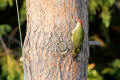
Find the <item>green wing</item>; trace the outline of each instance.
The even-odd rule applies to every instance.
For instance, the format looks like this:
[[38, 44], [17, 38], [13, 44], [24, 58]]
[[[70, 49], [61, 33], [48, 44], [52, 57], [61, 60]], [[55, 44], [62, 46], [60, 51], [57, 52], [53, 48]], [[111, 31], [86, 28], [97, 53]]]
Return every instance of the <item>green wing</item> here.
[[72, 39], [73, 45], [75, 49], [77, 48], [81, 48], [82, 43], [83, 43], [84, 36], [84, 32], [82, 27], [80, 26], [82, 25], [76, 25], [75, 29], [73, 31], [72, 35]]

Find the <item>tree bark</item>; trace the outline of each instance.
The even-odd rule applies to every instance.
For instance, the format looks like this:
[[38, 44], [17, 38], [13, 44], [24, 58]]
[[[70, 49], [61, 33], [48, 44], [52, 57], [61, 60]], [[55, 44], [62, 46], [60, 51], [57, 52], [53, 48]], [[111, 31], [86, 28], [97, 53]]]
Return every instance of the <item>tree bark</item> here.
[[[88, 1], [86, 0], [26, 0], [27, 10], [27, 30], [24, 45], [24, 80], [86, 80], [87, 76], [87, 70], [89, 53], [88, 38]], [[83, 44], [82, 49], [76, 60], [73, 60], [72, 54], [73, 48], [72, 41], [71, 43], [71, 38], [72, 32], [76, 24], [76, 20], [74, 19], [77, 17], [84, 21], [83, 22], [85, 35]]]

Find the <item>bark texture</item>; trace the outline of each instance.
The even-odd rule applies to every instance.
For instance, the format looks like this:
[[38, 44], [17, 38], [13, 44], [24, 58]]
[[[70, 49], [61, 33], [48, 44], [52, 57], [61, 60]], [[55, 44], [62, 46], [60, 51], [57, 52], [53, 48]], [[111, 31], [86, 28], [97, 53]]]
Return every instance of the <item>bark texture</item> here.
[[[87, 69], [89, 53], [88, 38], [88, 7], [87, 9], [88, 1], [86, 0], [26, 0], [27, 10], [27, 30], [24, 45], [24, 72], [25, 76], [24, 80], [86, 80], [87, 74]], [[73, 60], [72, 54], [73, 48], [72, 44], [71, 39], [72, 32], [76, 24], [75, 16], [83, 20], [84, 24], [83, 22], [84, 27], [85, 35], [83, 46], [78, 58], [75, 60]]]

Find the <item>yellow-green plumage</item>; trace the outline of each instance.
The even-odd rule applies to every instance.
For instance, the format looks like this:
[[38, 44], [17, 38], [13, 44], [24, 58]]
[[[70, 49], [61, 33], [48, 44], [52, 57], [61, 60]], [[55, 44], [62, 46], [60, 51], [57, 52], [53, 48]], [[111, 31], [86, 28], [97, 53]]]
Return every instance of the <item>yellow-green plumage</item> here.
[[77, 54], [79, 53], [83, 42], [84, 36], [84, 31], [82, 25], [83, 27], [82, 23], [78, 22], [77, 22], [76, 26], [73, 31], [72, 34], [72, 40], [74, 49], [73, 54], [73, 56], [79, 55]]

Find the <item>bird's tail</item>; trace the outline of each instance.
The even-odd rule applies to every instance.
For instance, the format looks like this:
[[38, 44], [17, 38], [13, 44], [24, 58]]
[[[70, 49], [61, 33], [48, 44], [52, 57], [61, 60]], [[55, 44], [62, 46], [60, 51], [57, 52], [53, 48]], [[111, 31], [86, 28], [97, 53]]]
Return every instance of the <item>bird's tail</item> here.
[[78, 55], [80, 51], [79, 47], [78, 49], [74, 49], [72, 53], [74, 59], [75, 58], [78, 56]]

